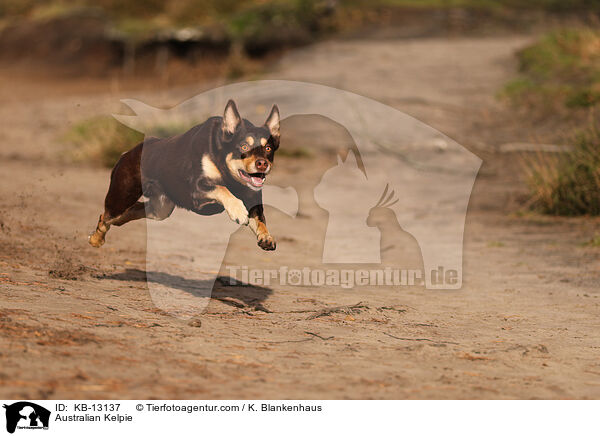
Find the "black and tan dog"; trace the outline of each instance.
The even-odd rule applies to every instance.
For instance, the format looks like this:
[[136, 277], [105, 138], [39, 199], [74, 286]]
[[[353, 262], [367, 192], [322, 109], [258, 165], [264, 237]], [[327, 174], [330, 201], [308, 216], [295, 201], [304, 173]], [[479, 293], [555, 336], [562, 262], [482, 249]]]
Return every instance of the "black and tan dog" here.
[[[96, 230], [89, 238], [89, 243], [96, 248], [102, 246], [111, 225], [120, 226], [130, 221], [143, 218], [163, 220], [170, 216], [176, 206], [204, 215], [213, 215], [225, 210], [236, 223], [249, 226], [256, 234], [259, 246], [265, 250], [274, 250], [277, 244], [266, 228], [261, 191], [266, 176], [271, 171], [275, 154], [280, 142], [280, 116], [276, 104], [272, 109], [264, 125], [257, 127], [247, 120], [241, 118], [234, 102], [230, 99], [225, 108], [223, 117], [212, 117], [183, 134], [165, 139], [149, 138], [121, 156], [112, 171], [109, 189], [105, 199], [105, 209], [99, 220]], [[139, 201], [143, 195], [148, 201]]]

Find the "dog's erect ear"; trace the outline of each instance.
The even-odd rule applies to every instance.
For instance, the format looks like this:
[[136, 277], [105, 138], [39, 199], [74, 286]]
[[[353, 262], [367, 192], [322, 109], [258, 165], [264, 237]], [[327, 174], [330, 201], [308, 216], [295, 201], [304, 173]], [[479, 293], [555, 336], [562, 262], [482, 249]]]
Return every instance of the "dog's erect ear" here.
[[241, 122], [241, 118], [237, 109], [236, 105], [234, 101], [230, 99], [227, 104], [224, 111], [223, 120], [223, 129], [225, 133], [232, 134], [236, 131]]
[[269, 129], [271, 135], [278, 139], [280, 136], [280, 116], [279, 111], [277, 105], [273, 105], [272, 109], [270, 113], [265, 122], [265, 126]]

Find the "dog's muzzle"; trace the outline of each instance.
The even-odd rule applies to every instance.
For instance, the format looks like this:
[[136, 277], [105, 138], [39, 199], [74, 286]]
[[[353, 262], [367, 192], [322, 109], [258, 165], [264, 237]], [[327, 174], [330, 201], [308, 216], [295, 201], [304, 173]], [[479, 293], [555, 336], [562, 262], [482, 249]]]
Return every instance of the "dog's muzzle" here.
[[258, 172], [250, 174], [240, 169], [239, 172], [240, 178], [252, 187], [258, 189], [262, 188], [266, 177], [265, 173]]

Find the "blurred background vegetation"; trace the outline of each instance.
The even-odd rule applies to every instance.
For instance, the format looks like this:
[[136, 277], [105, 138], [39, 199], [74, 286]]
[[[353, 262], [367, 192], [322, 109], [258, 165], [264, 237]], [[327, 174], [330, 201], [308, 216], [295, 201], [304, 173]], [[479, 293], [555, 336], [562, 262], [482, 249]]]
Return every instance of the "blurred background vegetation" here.
[[[167, 2], [156, 0], [1, 0], [0, 5], [0, 22], [3, 27], [19, 21], [45, 21], [85, 14], [93, 14], [104, 19], [111, 36], [125, 40], [141, 42], [158, 38], [162, 35], [163, 40], [184, 29], [188, 31], [179, 33], [179, 40], [211, 40], [226, 46], [238, 42], [251, 54], [262, 54], [272, 49], [308, 43], [327, 34], [361, 28], [368, 25], [393, 24], [394, 20], [412, 14], [411, 19], [419, 19], [418, 13], [426, 13], [427, 19], [431, 19], [430, 11], [441, 11], [460, 10], [476, 17], [480, 16], [488, 19], [505, 20], [505, 25], [512, 21], [530, 22], [537, 12], [552, 15], [570, 14], [582, 17], [600, 11], [600, 2], [595, 0], [371, 0], [172, 0]], [[436, 19], [436, 24], [443, 28], [449, 23], [441, 23]]]
[[516, 109], [539, 121], [552, 120], [558, 129], [564, 129], [565, 133], [562, 139], [569, 147], [567, 152], [556, 155], [545, 153], [525, 154], [522, 159], [531, 194], [529, 204], [533, 209], [543, 213], [555, 215], [600, 215], [600, 145], [599, 124], [596, 107], [600, 104], [600, 29], [586, 26], [559, 28], [545, 34], [536, 42], [517, 53], [518, 71], [515, 78], [506, 84], [502, 93]]
[[546, 108], [555, 111], [567, 108], [587, 108], [597, 105], [600, 101], [600, 29], [586, 27], [560, 29], [543, 36], [538, 42], [517, 53], [520, 76], [506, 85], [506, 94], [517, 103]]

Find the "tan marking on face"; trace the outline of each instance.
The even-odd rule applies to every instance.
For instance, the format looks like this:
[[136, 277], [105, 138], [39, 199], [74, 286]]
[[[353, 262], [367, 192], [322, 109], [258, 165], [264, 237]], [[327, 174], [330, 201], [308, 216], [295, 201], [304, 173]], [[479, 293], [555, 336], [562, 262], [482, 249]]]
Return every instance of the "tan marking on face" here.
[[220, 172], [214, 163], [208, 155], [204, 155], [202, 159], [202, 166], [203, 174], [210, 179], [215, 180], [220, 180], [222, 176]]
[[255, 164], [255, 157], [251, 156], [244, 159], [243, 158], [243, 162], [245, 169], [245, 171], [249, 173], [254, 173], [258, 172], [256, 167]]
[[260, 141], [261, 145], [264, 146], [267, 144], [267, 139], [265, 138], [261, 138]]
[[244, 184], [246, 182], [240, 178], [239, 173], [240, 169], [247, 172], [244, 162], [240, 159], [233, 159], [232, 153], [229, 153], [226, 157], [226, 164], [229, 170], [231, 175], [237, 180]]
[[248, 145], [253, 146], [254, 144], [254, 138], [251, 136], [247, 136], [249, 137], [245, 137], [247, 138], [245, 139]]

